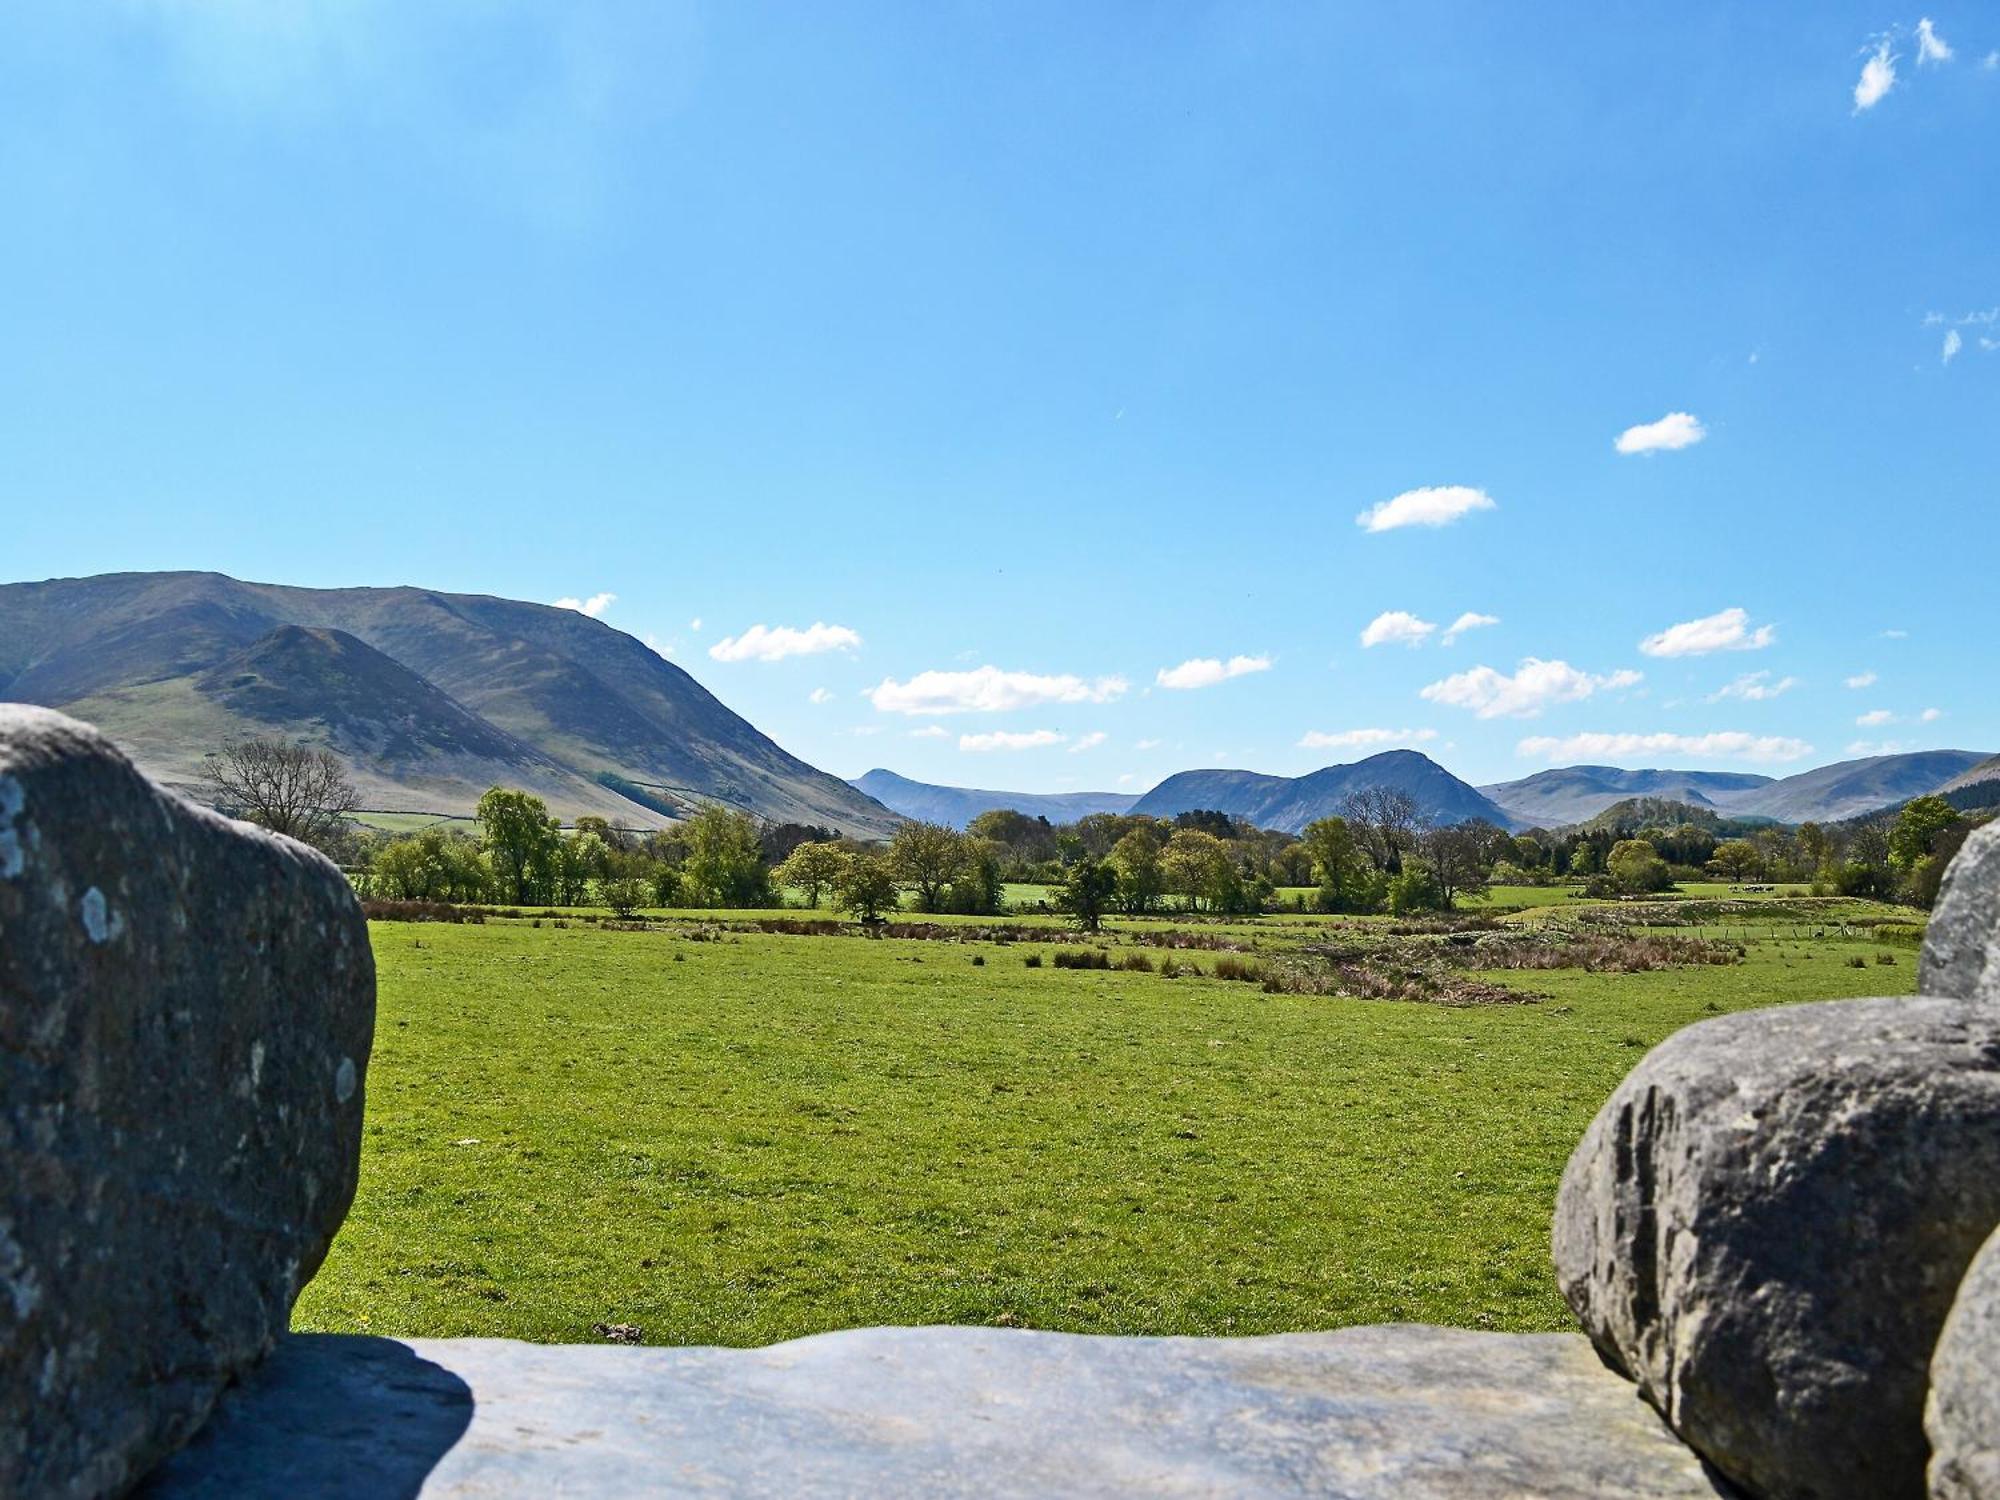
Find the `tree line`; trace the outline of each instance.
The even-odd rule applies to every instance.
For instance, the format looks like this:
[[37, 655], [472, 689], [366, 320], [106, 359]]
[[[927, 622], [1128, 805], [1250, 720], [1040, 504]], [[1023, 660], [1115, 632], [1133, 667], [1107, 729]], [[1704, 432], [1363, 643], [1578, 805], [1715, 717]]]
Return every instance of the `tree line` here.
[[1695, 879], [1807, 884], [1813, 891], [1931, 905], [1944, 868], [1975, 823], [1942, 797], [1920, 797], [1892, 811], [1836, 824], [1741, 826], [1671, 802], [1636, 800], [1579, 827], [1513, 833], [1483, 822], [1435, 823], [1408, 794], [1384, 786], [1358, 791], [1296, 835], [1258, 827], [1215, 810], [1189, 811], [1170, 818], [1098, 812], [1064, 825], [1004, 808], [982, 813], [963, 830], [912, 820], [885, 843], [864, 844], [812, 825], [766, 823], [739, 809], [710, 805], [666, 829], [638, 832], [586, 815], [567, 830], [531, 792], [494, 786], [478, 801], [472, 833], [441, 827], [403, 836], [365, 834], [351, 822], [360, 801], [336, 756], [275, 741], [248, 741], [210, 758], [208, 795], [222, 809], [323, 847], [354, 869], [364, 893], [381, 899], [528, 905], [604, 905], [622, 914], [647, 907], [752, 908], [779, 906], [790, 890], [809, 908], [830, 906], [871, 922], [894, 910], [985, 915], [1002, 911], [1010, 882], [1047, 887], [1049, 903], [1092, 929], [1108, 914], [1250, 914], [1283, 906], [1334, 913], [1442, 911], [1497, 886], [1576, 883], [1587, 896], [1646, 895]]

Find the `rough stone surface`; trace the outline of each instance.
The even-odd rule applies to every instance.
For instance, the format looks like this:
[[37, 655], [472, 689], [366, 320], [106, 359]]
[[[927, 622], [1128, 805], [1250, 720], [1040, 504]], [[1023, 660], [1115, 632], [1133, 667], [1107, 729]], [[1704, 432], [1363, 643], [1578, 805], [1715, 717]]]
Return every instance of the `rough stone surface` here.
[[1886, 1499], [1922, 1495], [1927, 1452], [1922, 1423], [1929, 1357], [1968, 1261], [2000, 1217], [2000, 1011], [1980, 1003], [1945, 999], [1873, 999], [1790, 1006], [1717, 1018], [1685, 1029], [1655, 1049], [1613, 1093], [1568, 1164], [1558, 1196], [1553, 1245], [1561, 1289], [1599, 1351], [1634, 1378], [1676, 1431], [1725, 1473], [1760, 1496]]
[[1419, 1327], [1384, 1327], [1242, 1339], [1130, 1339], [940, 1326], [846, 1331], [755, 1350], [540, 1346], [503, 1341], [294, 1336], [143, 1491], [148, 1500], [214, 1495], [287, 1497], [652, 1496], [1328, 1496], [1351, 1500], [1581, 1500], [1713, 1497], [1726, 1493], [1644, 1402], [1575, 1335], [1502, 1335]]
[[1919, 968], [1919, 993], [2000, 1002], [2000, 820], [1973, 832], [1947, 869], [1927, 931]]
[[364, 922], [340, 872], [311, 850], [219, 818], [155, 787], [94, 732], [55, 713], [0, 705], [0, 1495], [85, 1496], [118, 1492], [197, 1427], [230, 1377], [256, 1361], [283, 1330], [294, 1295], [318, 1266], [355, 1190], [365, 1068], [373, 1029], [374, 975]]
[[1931, 1443], [1930, 1494], [1933, 1500], [2000, 1500], [2000, 1231], [1981, 1249], [1961, 1286], [1932, 1359], [1926, 1427]]

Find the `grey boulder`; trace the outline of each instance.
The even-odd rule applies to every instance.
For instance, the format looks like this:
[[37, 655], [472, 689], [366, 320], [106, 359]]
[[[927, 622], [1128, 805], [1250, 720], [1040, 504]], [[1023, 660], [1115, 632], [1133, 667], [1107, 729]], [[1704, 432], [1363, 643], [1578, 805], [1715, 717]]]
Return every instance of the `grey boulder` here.
[[374, 967], [358, 906], [340, 872], [314, 851], [212, 815], [155, 786], [94, 731], [50, 711], [0, 704], [0, 1494], [68, 1497], [119, 1493], [196, 1429], [230, 1379], [256, 1362], [284, 1329], [295, 1294], [318, 1267], [356, 1187], [364, 1073], [373, 1029]]
[[1931, 1442], [1930, 1487], [1931, 1500], [2000, 1500], [2000, 1233], [1995, 1234], [1978, 1254], [1957, 1295], [1932, 1360], [1926, 1427]]
[[2000, 1002], [2000, 820], [1971, 833], [1945, 872], [1920, 957], [1918, 991], [1925, 994]]
[[849, 1330], [758, 1349], [539, 1346], [504, 1341], [295, 1336], [221, 1406], [209, 1428], [150, 1481], [144, 1500], [230, 1495], [306, 1500], [571, 1495], [796, 1497], [1309, 1496], [1359, 1500], [1709, 1500], [1726, 1493], [1645, 1404], [1574, 1335], [1505, 1335], [1421, 1327], [1381, 1327], [1239, 1339], [1122, 1338], [956, 1327]]
[[2000, 1216], [2000, 1011], [1975, 1002], [1926, 998], [1841, 1001], [1742, 1013], [1692, 1025], [1661, 1044], [1628, 1076], [1590, 1126], [1561, 1179], [1553, 1248], [1561, 1290], [1599, 1351], [1640, 1385], [1674, 1430], [1732, 1480], [1771, 1500], [1922, 1495], [1927, 1454], [1923, 1416], [1929, 1358], [1967, 1263]]

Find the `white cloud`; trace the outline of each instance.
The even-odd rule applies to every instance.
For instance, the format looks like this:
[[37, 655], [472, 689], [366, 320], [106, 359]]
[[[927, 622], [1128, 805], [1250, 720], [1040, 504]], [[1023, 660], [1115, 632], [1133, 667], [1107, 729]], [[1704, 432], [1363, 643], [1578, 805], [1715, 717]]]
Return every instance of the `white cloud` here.
[[1335, 732], [1309, 731], [1297, 742], [1300, 748], [1317, 749], [1342, 749], [1386, 745], [1405, 745], [1428, 742], [1438, 737], [1436, 731], [1429, 729], [1413, 729], [1361, 728]]
[[1904, 753], [1914, 748], [1913, 742], [1898, 740], [1874, 741], [1856, 740], [1847, 745], [1845, 753], [1851, 757], [1870, 757]]
[[1931, 19], [1926, 17], [1919, 20], [1916, 30], [1918, 47], [1917, 60], [1919, 66], [1950, 61], [1954, 55], [1954, 51], [1936, 31]]
[[1959, 331], [1954, 328], [1946, 331], [1943, 339], [1941, 353], [1941, 363], [1948, 364], [1960, 351], [1963, 345], [1963, 340]]
[[1856, 113], [1872, 108], [1894, 88], [1897, 77], [1891, 39], [1884, 37], [1874, 45], [1853, 90], [1853, 104]]
[[1069, 747], [1069, 753], [1081, 753], [1098, 747], [1108, 740], [1108, 733], [1101, 731], [1094, 731], [1084, 735]]
[[1561, 660], [1547, 661], [1531, 657], [1524, 659], [1511, 677], [1483, 664], [1424, 687], [1419, 696], [1434, 703], [1470, 709], [1480, 718], [1535, 716], [1548, 706], [1587, 699], [1598, 692], [1636, 686], [1643, 674], [1625, 668], [1604, 676], [1584, 672]]
[[762, 661], [773, 662], [794, 656], [808, 655], [858, 647], [861, 643], [861, 636], [849, 627], [817, 622], [803, 629], [786, 626], [753, 625], [739, 636], [724, 638], [709, 649], [709, 657], [722, 662]]
[[1745, 701], [1766, 701], [1777, 697], [1797, 686], [1799, 681], [1796, 677], [1788, 676], [1773, 681], [1771, 672], [1760, 671], [1741, 675], [1709, 697], [1709, 703], [1731, 699]]
[[1408, 611], [1385, 611], [1373, 619], [1360, 634], [1360, 643], [1365, 649], [1389, 643], [1418, 646], [1437, 629], [1435, 623], [1422, 620]]
[[1441, 639], [1442, 643], [1448, 645], [1464, 634], [1473, 630], [1486, 628], [1498, 625], [1501, 620], [1496, 616], [1469, 611], [1461, 614], [1446, 630]]
[[1156, 738], [1139, 739], [1135, 744], [1135, 749], [1142, 751], [1148, 751], [1159, 747], [1162, 742]]
[[1845, 687], [1851, 690], [1857, 690], [1864, 689], [1875, 684], [1878, 680], [1878, 675], [1873, 671], [1864, 671], [1847, 677], [1844, 681]]
[[1225, 661], [1212, 658], [1189, 659], [1172, 668], [1161, 668], [1155, 676], [1158, 686], [1176, 690], [1189, 690], [1208, 687], [1233, 678], [1269, 670], [1273, 660], [1267, 655], [1236, 655]]
[[598, 618], [618, 597], [615, 593], [602, 592], [586, 598], [566, 597], [553, 601], [553, 607], [577, 611], [591, 618]]
[[1921, 722], [1930, 723], [1941, 719], [1944, 715], [1942, 709], [1931, 707], [1923, 710], [1919, 716]]
[[1638, 648], [1645, 654], [1657, 657], [1673, 657], [1708, 654], [1716, 651], [1761, 649], [1775, 643], [1775, 628], [1769, 624], [1750, 630], [1748, 613], [1740, 608], [1729, 608], [1710, 616], [1674, 625], [1641, 641]]
[[1356, 523], [1372, 534], [1410, 526], [1439, 527], [1449, 524], [1472, 512], [1496, 509], [1498, 504], [1481, 489], [1464, 486], [1438, 486], [1410, 490], [1375, 505], [1357, 516]]
[[1882, 638], [1899, 640], [1908, 638], [1909, 633], [1906, 629], [1896, 628], [1889, 628], [1881, 632]]
[[1524, 757], [1545, 759], [1552, 763], [1568, 761], [1597, 761], [1618, 758], [1667, 754], [1707, 759], [1735, 759], [1763, 763], [1794, 761], [1810, 754], [1813, 746], [1799, 739], [1776, 736], [1754, 736], [1743, 732], [1729, 731], [1695, 735], [1671, 733], [1620, 733], [1586, 732], [1562, 738], [1532, 737], [1518, 742], [1517, 753]]
[[1687, 412], [1674, 411], [1653, 422], [1636, 425], [1625, 430], [1615, 440], [1616, 452], [1627, 455], [1684, 449], [1703, 441], [1707, 434], [1699, 418]]
[[2000, 50], [1993, 50], [1988, 53], [1982, 61], [1981, 65], [1984, 70], [1991, 71], [2000, 70]]
[[689, 623], [689, 630], [698, 634], [703, 628], [703, 619], [698, 616], [691, 619]]
[[942, 725], [931, 724], [908, 731], [908, 737], [920, 739], [937, 739], [949, 737], [949, 732]]
[[814, 689], [808, 696], [808, 701], [815, 705], [822, 705], [833, 700], [836, 694], [823, 687]]
[[671, 641], [663, 642], [658, 639], [656, 635], [648, 633], [643, 639], [645, 645], [663, 658], [671, 659], [676, 643]]
[[1855, 722], [1858, 727], [1878, 727], [1895, 722], [1895, 715], [1888, 709], [1876, 709], [1864, 713], [1857, 717]]
[[1063, 742], [1066, 737], [1057, 732], [1047, 729], [1022, 732], [997, 731], [975, 734], [962, 734], [958, 741], [958, 749], [969, 752], [1012, 751], [1045, 747]]
[[1046, 675], [1004, 670], [987, 665], [967, 671], [925, 671], [902, 683], [888, 678], [866, 693], [878, 711], [916, 715], [1006, 711], [1058, 703], [1104, 703], [1125, 694], [1129, 685], [1123, 677], [1109, 676], [1089, 680], [1070, 674]]

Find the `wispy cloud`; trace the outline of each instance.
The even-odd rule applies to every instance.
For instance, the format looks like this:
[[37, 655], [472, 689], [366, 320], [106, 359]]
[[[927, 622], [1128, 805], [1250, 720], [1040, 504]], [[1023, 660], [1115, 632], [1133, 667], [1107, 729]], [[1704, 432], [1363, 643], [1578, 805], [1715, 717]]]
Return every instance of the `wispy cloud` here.
[[1156, 738], [1144, 738], [1135, 742], [1135, 749], [1142, 751], [1149, 751], [1157, 748], [1161, 745], [1162, 741]]
[[1851, 757], [1864, 758], [1904, 753], [1914, 748], [1913, 742], [1902, 740], [1873, 741], [1858, 739], [1847, 744], [1845, 753]]
[[821, 705], [831, 702], [836, 695], [830, 690], [822, 686], [813, 690], [808, 696], [808, 701], [815, 705]]
[[1400, 644], [1413, 647], [1419, 645], [1438, 629], [1435, 623], [1426, 621], [1407, 611], [1396, 610], [1383, 612], [1374, 618], [1360, 633], [1360, 643], [1365, 649], [1387, 644]]
[[1190, 690], [1208, 687], [1237, 677], [1268, 671], [1274, 663], [1268, 655], [1237, 655], [1225, 660], [1214, 658], [1196, 658], [1187, 660], [1172, 668], [1161, 668], [1156, 675], [1156, 683], [1161, 687], [1174, 690]]
[[1707, 432], [1699, 418], [1688, 412], [1673, 411], [1653, 422], [1636, 425], [1625, 429], [1614, 441], [1616, 452], [1627, 455], [1679, 450], [1698, 444], [1705, 439]]
[[878, 711], [917, 715], [939, 715], [968, 712], [1001, 712], [1052, 704], [1103, 703], [1122, 697], [1129, 685], [1123, 677], [1109, 676], [1090, 679], [1068, 674], [1047, 675], [1006, 670], [989, 665], [965, 671], [925, 671], [904, 682], [887, 678], [866, 693]]
[[1501, 623], [1498, 616], [1468, 611], [1458, 616], [1446, 630], [1440, 639], [1442, 644], [1449, 645], [1468, 632], [1495, 626]]
[[1956, 328], [1947, 330], [1943, 337], [1940, 362], [1948, 365], [1962, 349], [1963, 343], [1962, 335]]
[[1525, 758], [1545, 759], [1550, 762], [1610, 760], [1642, 756], [1675, 755], [1701, 759], [1731, 759], [1762, 763], [1792, 762], [1812, 753], [1812, 745], [1800, 739], [1778, 736], [1756, 736], [1734, 730], [1704, 734], [1584, 732], [1566, 737], [1529, 737], [1518, 742], [1517, 753]]
[[1895, 716], [1892, 711], [1885, 709], [1875, 709], [1859, 715], [1854, 721], [1857, 726], [1870, 728], [1883, 726], [1895, 722]]
[[1298, 747], [1310, 749], [1348, 749], [1392, 745], [1410, 745], [1432, 741], [1437, 737], [1437, 731], [1426, 728], [1418, 729], [1358, 728], [1334, 732], [1308, 731], [1297, 743]]
[[1926, 17], [1919, 20], [1916, 28], [1917, 50], [1917, 62], [1919, 66], [1940, 64], [1950, 61], [1954, 55], [1953, 49], [1937, 32], [1931, 19]]
[[592, 618], [598, 618], [619, 596], [609, 591], [595, 594], [587, 598], [565, 597], [553, 601], [553, 607], [575, 611]]
[[1641, 641], [1638, 648], [1646, 655], [1663, 658], [1702, 655], [1718, 651], [1764, 649], [1775, 642], [1775, 628], [1769, 624], [1750, 629], [1748, 612], [1741, 608], [1732, 607], [1709, 616], [1673, 625]]
[[1106, 731], [1093, 731], [1080, 737], [1069, 748], [1069, 753], [1083, 753], [1105, 744], [1109, 737]]
[[1870, 46], [1861, 74], [1852, 91], [1854, 111], [1858, 113], [1871, 109], [1890, 93], [1897, 82], [1896, 57], [1892, 49], [1892, 37], [1884, 36]]
[[1919, 715], [1920, 721], [1926, 723], [1936, 722], [1944, 716], [1944, 710], [1934, 707], [1927, 707]]
[[1860, 690], [1874, 685], [1878, 680], [1878, 674], [1872, 670], [1858, 673], [1847, 677], [1844, 681], [1844, 686], [1851, 690]]
[[1498, 504], [1482, 489], [1463, 486], [1440, 486], [1410, 490], [1375, 505], [1356, 516], [1356, 523], [1368, 532], [1377, 533], [1413, 526], [1436, 528], [1450, 524], [1474, 512], [1496, 509]]
[[949, 731], [939, 724], [930, 724], [908, 731], [908, 737], [915, 739], [940, 739], [949, 737]]
[[1468, 709], [1481, 718], [1536, 716], [1549, 706], [1585, 700], [1599, 692], [1631, 687], [1642, 681], [1642, 674], [1627, 668], [1601, 675], [1584, 672], [1563, 661], [1528, 657], [1511, 676], [1484, 665], [1436, 681], [1420, 690], [1422, 699], [1443, 705]]
[[[624, 164], [647, 125], [693, 96], [702, 54], [697, 14], [688, 5], [404, 4], [391, 0], [128, 0], [106, 10], [110, 24], [159, 45], [170, 79], [206, 109], [257, 125], [339, 129], [343, 142], [383, 138], [405, 159], [455, 190], [470, 188], [558, 234], [589, 226], [614, 202]], [[521, 37], [503, 66], [491, 66], [495, 31]], [[469, 58], [481, 60], [481, 87], [467, 87], [463, 74]]]
[[1798, 685], [1799, 679], [1789, 676], [1774, 680], [1768, 670], [1743, 674], [1709, 696], [1708, 702], [1717, 702], [1731, 699], [1755, 702], [1773, 699], [1787, 692]]
[[711, 647], [708, 653], [711, 658], [724, 662], [763, 661], [773, 662], [796, 656], [811, 655], [860, 647], [862, 637], [850, 627], [815, 622], [806, 628], [755, 624], [738, 636], [726, 637]]
[[960, 735], [957, 748], [967, 752], [1017, 751], [1046, 747], [1062, 743], [1066, 737], [1053, 730], [1042, 729], [1022, 732], [998, 731]]

